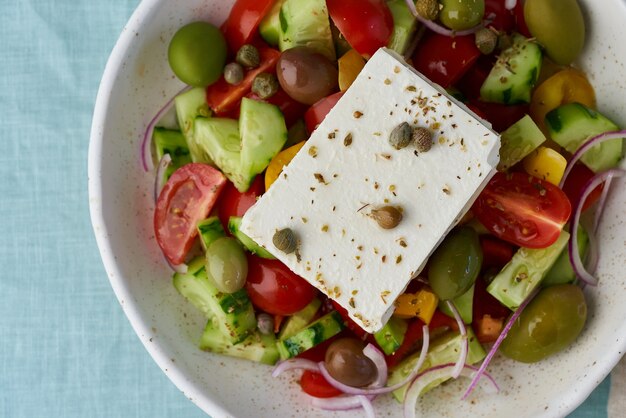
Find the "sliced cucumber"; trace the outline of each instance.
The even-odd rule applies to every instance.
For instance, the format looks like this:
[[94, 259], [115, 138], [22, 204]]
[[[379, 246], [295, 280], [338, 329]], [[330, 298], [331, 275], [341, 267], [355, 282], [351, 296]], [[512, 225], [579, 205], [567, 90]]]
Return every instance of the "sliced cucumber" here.
[[375, 333], [374, 336], [377, 343], [386, 355], [391, 355], [402, 345], [408, 327], [408, 323], [406, 319], [404, 319], [392, 316], [382, 329]]
[[[564, 248], [556, 261], [550, 269], [542, 282], [542, 286], [547, 286], [571, 283], [576, 279], [576, 275], [571, 264], [569, 256], [569, 248]], [[589, 243], [589, 236], [585, 229], [580, 224], [579, 226], [577, 236], [579, 254], [582, 259], [586, 253]]]
[[514, 255], [510, 262], [506, 265], [487, 287], [487, 291], [503, 304], [513, 310], [517, 308], [536, 287], [540, 284], [563, 250], [567, 245], [570, 235], [567, 231], [562, 231], [557, 241], [547, 248], [537, 249], [520, 248]]
[[279, 39], [279, 49], [282, 51], [300, 46], [305, 46], [315, 50], [329, 58], [330, 60], [335, 61], [336, 57], [334, 44], [330, 26], [330, 21], [328, 11], [325, 0], [285, 0], [280, 10], [279, 17], [281, 31], [281, 35]]
[[271, 46], [278, 46], [281, 34], [280, 11], [285, 0], [276, 0], [267, 15], [264, 17], [259, 26], [259, 32], [262, 38]]
[[418, 21], [413, 15], [407, 5], [405, 0], [388, 0], [387, 5], [392, 15], [394, 23], [394, 27], [393, 32], [388, 44], [388, 48], [392, 49], [401, 55], [405, 54], [407, 50], [411, 45], [418, 25]]
[[529, 103], [531, 98], [531, 92], [538, 79], [542, 61], [542, 53], [540, 48], [535, 42], [517, 34], [513, 38], [513, 45], [502, 53], [481, 87], [480, 93], [483, 101], [508, 104], [523, 103]]
[[[574, 153], [587, 139], [605, 132], [620, 130], [616, 124], [598, 112], [579, 103], [569, 103], [551, 111], [547, 114], [545, 119], [551, 138], [570, 153]], [[581, 161], [595, 172], [600, 172], [617, 165], [623, 156], [623, 139], [616, 139], [599, 144], [593, 147], [582, 156]]]
[[160, 161], [165, 154], [169, 154], [171, 158], [171, 163], [165, 172], [166, 178], [169, 178], [174, 171], [182, 166], [191, 162], [190, 152], [184, 135], [179, 131], [171, 130], [160, 128], [155, 128], [153, 134], [153, 141], [155, 145], [157, 160]]
[[236, 344], [242, 341], [256, 329], [256, 320], [253, 307], [244, 288], [232, 294], [221, 293], [208, 278], [204, 265], [204, 257], [198, 257], [189, 264], [189, 271], [185, 274], [175, 273], [173, 279], [173, 283], [178, 292], [188, 300], [209, 318], [215, 317], [216, 325], [224, 337], [232, 344]]
[[209, 351], [219, 354], [240, 358], [270, 365], [274, 365], [279, 360], [279, 354], [276, 345], [276, 340], [273, 333], [265, 334], [255, 331], [241, 342], [233, 345], [225, 335], [221, 331], [215, 321], [210, 319], [207, 323], [199, 345], [202, 350]]
[[221, 222], [217, 216], [212, 216], [198, 223], [197, 228], [199, 233], [201, 245], [205, 251], [212, 242], [220, 238], [226, 236]]
[[284, 360], [295, 356], [323, 342], [337, 334], [346, 327], [341, 316], [337, 311], [331, 311], [295, 334], [277, 342], [277, 346], [281, 359]]
[[527, 156], [538, 147], [546, 140], [545, 136], [529, 115], [526, 115], [503, 132], [501, 134], [500, 161], [497, 169], [504, 172]]
[[271, 259], [275, 259], [275, 257], [264, 248], [255, 242], [249, 237], [240, 230], [240, 227], [242, 219], [241, 217], [229, 217], [228, 228], [231, 234], [240, 241], [243, 246], [249, 251], [257, 255], [262, 258]]
[[206, 93], [204, 88], [196, 87], [186, 92], [182, 93], [175, 98], [175, 107], [179, 126], [187, 142], [192, 162], [202, 162], [211, 164], [212, 160], [205, 150], [195, 142], [194, 131], [194, 122], [197, 117], [211, 117], [211, 112], [206, 101]]
[[315, 316], [321, 305], [320, 299], [314, 298], [306, 307], [287, 318], [278, 335], [278, 339], [283, 340], [292, 336], [301, 330], [309, 324]]

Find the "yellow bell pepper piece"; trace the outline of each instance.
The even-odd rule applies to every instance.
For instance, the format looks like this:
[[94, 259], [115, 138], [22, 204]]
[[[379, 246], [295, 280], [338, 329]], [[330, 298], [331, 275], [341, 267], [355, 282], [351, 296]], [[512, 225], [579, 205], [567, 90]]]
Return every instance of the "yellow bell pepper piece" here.
[[591, 108], [596, 108], [595, 91], [583, 73], [574, 69], [569, 68], [558, 72], [539, 85], [533, 94], [530, 106], [530, 115], [538, 126], [545, 132], [547, 132], [545, 125], [545, 115], [552, 110], [562, 105], [575, 102], [583, 104]]
[[541, 146], [529, 154], [523, 161], [523, 166], [526, 172], [531, 175], [556, 185], [558, 185], [562, 178], [568, 161], [560, 154], [553, 149]]
[[266, 170], [265, 177], [265, 189], [268, 190], [271, 185], [277, 180], [284, 167], [293, 159], [298, 152], [304, 145], [306, 141], [302, 141], [282, 151], [275, 156], [271, 161]]
[[433, 316], [438, 304], [438, 297], [429, 289], [423, 289], [416, 293], [404, 293], [398, 297], [395, 303], [396, 307], [394, 315], [403, 318], [419, 317], [424, 323], [429, 324]]
[[345, 91], [349, 88], [365, 65], [365, 61], [361, 55], [355, 50], [351, 49], [342, 56], [338, 61], [338, 67], [339, 71], [338, 80], [339, 86], [341, 91]]

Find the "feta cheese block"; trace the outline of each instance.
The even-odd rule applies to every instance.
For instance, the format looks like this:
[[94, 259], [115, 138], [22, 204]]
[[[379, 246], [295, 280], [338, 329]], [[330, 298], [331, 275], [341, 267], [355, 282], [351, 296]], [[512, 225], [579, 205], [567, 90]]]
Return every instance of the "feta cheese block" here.
[[[381, 49], [371, 58], [355, 81], [271, 187], [245, 215], [241, 225], [241, 231], [268, 250], [295, 272], [345, 308], [353, 320], [371, 334], [381, 329], [393, 312], [395, 299], [404, 291], [410, 280], [418, 275], [432, 252], [470, 207], [481, 190], [494, 173], [499, 160], [499, 136], [465, 108], [406, 64], [401, 57], [387, 49]], [[394, 148], [389, 141], [391, 132], [403, 122], [430, 130], [432, 134], [432, 148], [420, 153], [414, 144], [401, 149]], [[288, 254], [274, 247], [273, 235], [284, 228], [292, 229], [298, 241], [298, 250]], [[402, 213], [402, 220], [393, 228], [383, 229], [371, 211], [392, 205]]]

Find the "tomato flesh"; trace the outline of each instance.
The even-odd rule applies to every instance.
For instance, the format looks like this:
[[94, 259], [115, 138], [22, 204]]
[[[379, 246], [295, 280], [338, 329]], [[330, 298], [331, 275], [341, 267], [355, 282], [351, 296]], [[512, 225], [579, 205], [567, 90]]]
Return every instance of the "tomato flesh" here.
[[501, 269], [505, 265], [511, 260], [514, 254], [514, 247], [510, 244], [489, 235], [484, 235], [479, 238], [481, 247], [483, 254], [483, 259], [482, 270], [493, 268]]
[[488, 26], [500, 31], [509, 32], [513, 30], [515, 26], [515, 18], [511, 10], [506, 9], [505, 4], [507, 0], [485, 0], [485, 16], [493, 16], [493, 19]]
[[199, 163], [190, 163], [176, 170], [166, 183], [157, 200], [154, 218], [154, 226], [156, 239], [165, 256], [171, 263], [177, 265], [185, 262], [185, 257], [198, 233], [196, 226], [199, 221], [206, 218], [226, 183], [226, 178], [220, 171], [208, 165]]
[[231, 181], [227, 183], [218, 201], [218, 215], [225, 229], [227, 229], [229, 218], [233, 216], [238, 217], [242, 217], [247, 211], [251, 207], [255, 204], [257, 200], [265, 191], [263, 176], [257, 176], [247, 191], [243, 193], [238, 191]]
[[307, 130], [310, 134], [319, 126], [326, 116], [339, 100], [343, 96], [344, 92], [338, 92], [322, 99], [310, 107], [306, 112], [304, 116], [305, 123]]
[[253, 305], [270, 314], [291, 315], [302, 309], [311, 302], [317, 294], [317, 290], [302, 278], [289, 270], [283, 263], [277, 260], [269, 260], [248, 254], [248, 275], [246, 285], [246, 289]]
[[393, 32], [394, 24], [390, 10], [384, 0], [327, 0], [326, 2], [331, 18], [350, 46], [366, 58], [370, 58], [378, 49], [387, 45]]
[[300, 382], [303, 391], [311, 396], [319, 398], [328, 398], [337, 396], [342, 394], [343, 392], [333, 386], [326, 380], [322, 374], [308, 370], [305, 370], [301, 377]]
[[480, 50], [475, 46], [474, 35], [450, 37], [434, 33], [429, 33], [420, 42], [413, 56], [413, 61], [415, 68], [427, 77], [427, 78], [445, 88], [455, 83], [467, 72], [481, 55]]
[[[575, 164], [569, 174], [563, 186], [563, 191], [568, 197], [573, 207], [577, 206], [587, 183], [595, 174], [583, 164]], [[602, 193], [603, 185], [600, 185], [594, 189], [588, 197], [583, 205], [583, 211], [586, 210], [599, 199]]]
[[563, 226], [569, 218], [571, 213], [571, 205], [567, 197], [562, 190], [550, 183], [521, 172], [507, 174], [499, 172], [491, 180], [479, 196], [474, 205], [473, 210], [478, 220], [498, 238], [522, 247], [533, 248], [544, 248], [549, 246], [557, 240]]
[[271, 8], [275, 0], [237, 0], [233, 6], [227, 19], [222, 26], [222, 30], [224, 34], [231, 53], [234, 54], [245, 44], [250, 43], [256, 35], [258, 27], [261, 21]]

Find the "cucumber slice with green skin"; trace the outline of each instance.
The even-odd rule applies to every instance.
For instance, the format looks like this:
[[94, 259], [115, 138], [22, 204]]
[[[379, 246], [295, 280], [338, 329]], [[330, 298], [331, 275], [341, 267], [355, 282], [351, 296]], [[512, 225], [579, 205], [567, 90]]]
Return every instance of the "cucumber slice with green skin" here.
[[211, 243], [220, 238], [226, 236], [221, 222], [217, 216], [212, 216], [198, 223], [197, 228], [199, 233], [200, 241], [202, 246], [205, 251]]
[[244, 98], [241, 103], [239, 126], [241, 138], [241, 171], [243, 175], [252, 179], [258, 174], [262, 173], [267, 167], [276, 154], [280, 152], [287, 141], [288, 134], [283, 114], [277, 106], [260, 101]]
[[[606, 132], [620, 130], [616, 124], [601, 114], [579, 103], [569, 103], [553, 110], [546, 115], [545, 119], [548, 130], [552, 139], [569, 152], [574, 153], [587, 139]], [[623, 157], [623, 146], [624, 138], [607, 141], [593, 147], [580, 158], [582, 162], [595, 172], [600, 172], [616, 166]]]
[[268, 14], [264, 17], [259, 26], [259, 32], [262, 38], [271, 46], [278, 46], [281, 33], [280, 11], [285, 0], [276, 0], [273, 5]]
[[235, 345], [230, 342], [228, 338], [224, 336], [219, 328], [211, 318], [207, 323], [199, 345], [200, 349], [218, 354], [239, 358], [270, 365], [275, 365], [279, 358], [279, 354], [276, 345], [276, 340], [273, 333], [267, 334], [262, 334], [258, 331], [255, 331], [241, 342]]
[[215, 164], [234, 185], [239, 191], [243, 192], [248, 189], [254, 177], [243, 172], [241, 165], [241, 142], [239, 130], [239, 125], [237, 120], [222, 118], [196, 118], [194, 126], [194, 136], [197, 143], [211, 158]]
[[191, 162], [190, 152], [184, 135], [179, 131], [160, 128], [155, 128], [153, 132], [153, 141], [155, 145], [157, 160], [160, 161], [165, 154], [169, 154], [171, 158], [171, 163], [168, 167], [165, 172], [166, 179], [169, 178], [174, 171], [182, 166]]
[[281, 52], [299, 46], [305, 46], [313, 49], [329, 58], [332, 62], [336, 60], [335, 48], [331, 31], [328, 11], [325, 0], [285, 0], [282, 6], [279, 14], [279, 18], [281, 33], [279, 39], [279, 48]]
[[547, 140], [545, 136], [529, 115], [526, 115], [503, 132], [501, 134], [500, 161], [498, 166], [498, 170], [505, 171], [520, 161]]
[[[473, 303], [474, 291], [475, 285], [472, 285], [470, 289], [459, 297], [455, 298], [452, 302], [458, 311], [461, 318], [465, 324], [471, 324], [473, 317]], [[439, 310], [446, 315], [454, 319], [454, 315], [448, 306], [447, 302], [440, 300], [438, 306]]]
[[[430, 343], [428, 353], [420, 371], [448, 363], [454, 363], [458, 360], [460, 345], [463, 337], [457, 331], [450, 331], [434, 341]], [[419, 351], [408, 357], [395, 367], [391, 373], [387, 385], [391, 386], [403, 380], [408, 376], [415, 366], [419, 357]], [[477, 339], [471, 327], [467, 327], [468, 347], [468, 352], [466, 364], [472, 365], [484, 359], [486, 355], [484, 349]], [[401, 403], [404, 399], [405, 395], [408, 388], [408, 384], [393, 392], [393, 396]], [[424, 392], [432, 389], [447, 380], [447, 378], [439, 381], [435, 381], [424, 390]]]
[[338, 312], [332, 311], [317, 320], [293, 335], [277, 342], [277, 346], [281, 359], [284, 360], [294, 357], [303, 352], [323, 342], [336, 335], [344, 329], [345, 325], [341, 316]]
[[275, 259], [275, 257], [264, 248], [255, 242], [250, 238], [242, 232], [240, 231], [240, 227], [242, 219], [241, 217], [229, 217], [228, 228], [230, 232], [234, 237], [238, 239], [241, 244], [250, 252], [257, 255], [262, 258], [269, 259]]
[[232, 294], [221, 293], [208, 278], [204, 265], [204, 257], [198, 257], [189, 264], [188, 274], [175, 273], [173, 279], [173, 283], [178, 292], [188, 300], [209, 318], [213, 318], [221, 334], [232, 344], [236, 344], [242, 341], [256, 329], [256, 320], [253, 307], [244, 288]]
[[390, 355], [394, 353], [402, 344], [408, 327], [408, 322], [404, 319], [392, 316], [382, 329], [374, 334], [375, 339], [378, 344], [385, 354]]
[[[569, 256], [569, 249], [566, 247], [561, 253], [557, 260], [551, 268], [542, 282], [542, 286], [545, 287], [560, 284], [572, 283], [576, 279], [576, 275], [571, 264]], [[579, 251], [579, 255], [583, 258], [587, 250], [589, 243], [589, 237], [586, 230], [581, 226], [579, 225], [577, 237]]]
[[406, 4], [405, 0], [388, 0], [387, 4], [392, 15], [394, 24], [393, 32], [388, 44], [388, 48], [392, 49], [401, 55], [404, 55], [411, 44], [418, 25], [418, 21], [413, 15]]
[[194, 122], [197, 117], [211, 117], [211, 112], [206, 101], [206, 93], [204, 88], [197, 87], [178, 95], [175, 99], [175, 106], [179, 127], [187, 142], [192, 162], [202, 162], [212, 164], [212, 160], [205, 150], [200, 145], [195, 142], [194, 131]]
[[556, 261], [568, 242], [570, 235], [567, 231], [562, 231], [557, 241], [547, 248], [537, 249], [520, 248], [514, 255], [512, 259], [500, 272], [487, 287], [487, 291], [503, 304], [514, 311], [542, 281]]
[[534, 42], [516, 33], [513, 38], [513, 45], [502, 53], [481, 87], [480, 94], [483, 101], [506, 104], [529, 103], [531, 99], [531, 92], [537, 81], [540, 72], [542, 60], [542, 53], [540, 47]]
[[321, 300], [315, 297], [305, 308], [288, 317], [278, 335], [278, 340], [283, 340], [294, 335], [308, 325], [312, 320], [321, 306]]

